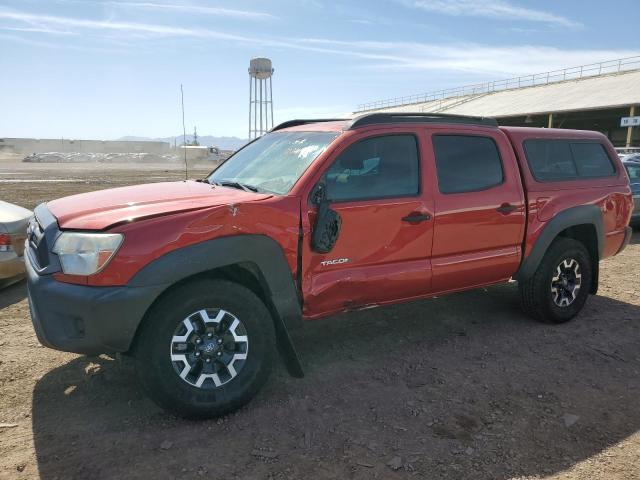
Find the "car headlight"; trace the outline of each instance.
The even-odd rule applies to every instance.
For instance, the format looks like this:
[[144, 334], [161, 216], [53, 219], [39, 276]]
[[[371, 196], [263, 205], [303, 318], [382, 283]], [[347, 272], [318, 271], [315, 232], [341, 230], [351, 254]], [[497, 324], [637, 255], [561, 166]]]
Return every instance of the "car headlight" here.
[[114, 255], [121, 244], [124, 237], [120, 234], [91, 233], [69, 232], [63, 232], [55, 242], [52, 252], [58, 255], [64, 273], [72, 275], [90, 275], [98, 272], [105, 267]]

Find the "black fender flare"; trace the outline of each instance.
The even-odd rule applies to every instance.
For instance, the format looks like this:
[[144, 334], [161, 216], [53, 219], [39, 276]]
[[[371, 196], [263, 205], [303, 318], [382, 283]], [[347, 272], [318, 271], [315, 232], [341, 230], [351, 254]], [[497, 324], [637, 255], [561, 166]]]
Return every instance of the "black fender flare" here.
[[202, 274], [219, 268], [237, 265], [252, 265], [252, 273], [256, 274], [263, 290], [275, 324], [279, 350], [285, 361], [289, 373], [297, 377], [303, 376], [303, 370], [289, 331], [300, 326], [302, 322], [302, 311], [295, 282], [282, 249], [278, 243], [268, 236], [247, 234], [213, 239], [173, 250], [154, 260], [137, 272], [127, 284], [132, 287], [159, 285], [170, 286], [195, 275]]
[[[602, 213], [599, 207], [595, 205], [580, 205], [561, 211], [552, 218], [543, 229], [537, 240], [531, 252], [522, 262], [519, 269], [513, 278], [519, 281], [524, 281], [530, 278], [534, 274], [544, 255], [553, 241], [558, 235], [562, 231], [570, 227], [587, 224], [594, 226], [597, 238], [598, 260], [603, 256], [605, 241], [604, 225]], [[594, 285], [592, 292], [597, 286], [597, 279], [598, 265], [594, 265]]]

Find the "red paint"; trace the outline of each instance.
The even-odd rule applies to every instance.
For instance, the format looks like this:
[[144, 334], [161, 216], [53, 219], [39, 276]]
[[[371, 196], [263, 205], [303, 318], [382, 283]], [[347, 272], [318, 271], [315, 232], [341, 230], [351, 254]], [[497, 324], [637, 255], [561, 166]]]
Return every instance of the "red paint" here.
[[[567, 130], [427, 124], [375, 125], [343, 131], [349, 123], [339, 121], [293, 127], [292, 131], [338, 131], [342, 132], [324, 153], [318, 157], [286, 196], [270, 196], [194, 182], [163, 183], [121, 188], [73, 196], [50, 202], [49, 207], [58, 220], [61, 229], [107, 230], [124, 234], [125, 242], [103, 272], [87, 277], [55, 276], [62, 281], [95, 285], [124, 285], [149, 262], [177, 248], [219, 237], [247, 234], [264, 234], [276, 240], [282, 248], [293, 276], [297, 278], [298, 255], [301, 255], [304, 317], [315, 318], [341, 311], [423, 297], [495, 283], [509, 279], [517, 270], [523, 257], [529, 254], [546, 223], [559, 212], [576, 205], [595, 204], [602, 209], [606, 233], [605, 257], [615, 254], [620, 246], [632, 211], [632, 197], [624, 170], [608, 140], [599, 133]], [[311, 251], [310, 239], [317, 209], [307, 201], [311, 190], [336, 157], [349, 145], [364, 138], [389, 133], [410, 133], [418, 138], [422, 176], [419, 194], [412, 197], [335, 203], [331, 206], [342, 216], [342, 230], [334, 249], [327, 255]], [[431, 138], [435, 133], [465, 134], [489, 136], [496, 142], [503, 162], [504, 183], [484, 191], [449, 195], [439, 194]], [[618, 175], [605, 179], [547, 183], [536, 182], [528, 169], [521, 144], [526, 138], [589, 138], [601, 142], [615, 161]], [[432, 220], [414, 224], [401, 221], [402, 217], [415, 213], [429, 214]], [[516, 208], [509, 214], [495, 210], [506, 202]], [[299, 225], [303, 232], [302, 251], [298, 251]], [[322, 265], [327, 260], [340, 260], [334, 264]]]
[[[603, 258], [613, 255], [618, 251], [624, 236], [624, 229], [629, 223], [633, 209], [632, 196], [625, 170], [609, 140], [602, 133], [589, 131], [533, 128], [515, 127], [501, 127], [513, 144], [519, 164], [528, 198], [529, 214], [527, 220], [527, 234], [525, 240], [525, 256], [529, 254], [546, 223], [558, 213], [573, 206], [593, 204], [599, 206], [603, 214], [606, 243]], [[535, 138], [587, 139], [598, 141], [604, 146], [616, 167], [617, 175], [611, 177], [595, 179], [584, 179], [561, 182], [537, 182], [531, 173], [526, 162], [523, 141]]]
[[[299, 219], [299, 203], [296, 198], [285, 196], [260, 199], [261, 195], [251, 194], [259, 200], [225, 205], [216, 205], [194, 211], [173, 215], [162, 216], [144, 221], [119, 225], [109, 231], [125, 234], [125, 241], [115, 256], [103, 271], [88, 277], [88, 285], [124, 285], [142, 268], [155, 259], [175, 249], [220, 237], [247, 234], [263, 234], [275, 239], [280, 245], [284, 252], [291, 270], [295, 272], [297, 261], [297, 246]], [[162, 279], [158, 279], [158, 283], [162, 283]]]
[[[434, 291], [443, 291], [486, 284], [508, 279], [518, 268], [521, 258], [520, 254], [526, 216], [523, 190], [520, 178], [518, 165], [514, 157], [512, 147], [503, 132], [495, 128], [457, 127], [434, 127], [428, 129], [429, 141], [432, 134], [447, 133], [488, 136], [493, 139], [498, 147], [503, 164], [504, 180], [502, 184], [488, 190], [450, 195], [439, 193], [435, 174], [429, 177], [436, 207], [434, 242], [432, 254], [434, 285]], [[504, 204], [509, 204], [516, 208], [512, 213], [504, 214], [495, 210]], [[429, 148], [428, 153], [431, 164], [435, 165], [433, 149]]]
[[131, 222], [160, 215], [173, 214], [193, 210], [245, 201], [252, 201], [268, 198], [268, 195], [258, 195], [231, 188], [213, 186], [206, 183], [190, 181], [145, 184], [104, 190], [70, 196], [49, 202], [48, 206], [57, 218], [61, 228], [68, 229], [104, 230], [117, 223]]

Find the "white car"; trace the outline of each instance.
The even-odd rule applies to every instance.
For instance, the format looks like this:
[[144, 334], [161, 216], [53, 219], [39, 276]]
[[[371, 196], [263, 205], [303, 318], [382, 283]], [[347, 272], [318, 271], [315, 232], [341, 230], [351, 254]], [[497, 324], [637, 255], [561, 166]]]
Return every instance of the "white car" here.
[[628, 154], [623, 154], [619, 155], [619, 158], [623, 161], [629, 161], [640, 162], [640, 153], [632, 153]]
[[0, 288], [15, 282], [23, 278], [25, 271], [25, 266], [23, 256], [27, 229], [30, 219], [33, 215], [31, 211], [21, 207], [4, 201], [0, 201]]

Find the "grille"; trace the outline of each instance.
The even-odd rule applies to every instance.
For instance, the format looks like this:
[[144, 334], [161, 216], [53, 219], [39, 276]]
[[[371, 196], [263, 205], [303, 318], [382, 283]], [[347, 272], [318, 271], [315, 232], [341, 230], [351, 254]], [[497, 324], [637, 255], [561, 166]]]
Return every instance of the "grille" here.
[[47, 241], [43, 229], [38, 220], [34, 217], [31, 221], [27, 232], [27, 236], [30, 249], [31, 249], [38, 264], [39, 268], [46, 268], [49, 264], [49, 255]]

